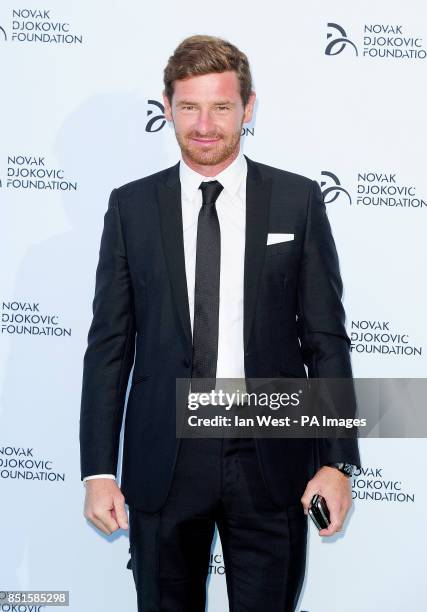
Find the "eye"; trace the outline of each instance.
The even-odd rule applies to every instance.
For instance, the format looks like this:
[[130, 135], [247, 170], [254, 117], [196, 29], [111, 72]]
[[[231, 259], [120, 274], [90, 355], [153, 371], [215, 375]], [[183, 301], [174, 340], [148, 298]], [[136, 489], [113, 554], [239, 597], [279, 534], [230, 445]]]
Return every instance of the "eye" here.
[[227, 105], [219, 105], [215, 108], [217, 108], [217, 110], [221, 111], [225, 111], [229, 110], [230, 107]]

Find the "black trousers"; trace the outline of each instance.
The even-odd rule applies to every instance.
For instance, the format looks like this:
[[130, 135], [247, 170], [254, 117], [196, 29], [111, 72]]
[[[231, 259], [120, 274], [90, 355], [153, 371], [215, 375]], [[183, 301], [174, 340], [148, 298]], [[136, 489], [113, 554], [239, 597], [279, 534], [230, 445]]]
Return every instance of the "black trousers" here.
[[[279, 509], [271, 503], [260, 472], [253, 439], [183, 438], [181, 443], [172, 485], [166, 503], [158, 513], [147, 513], [129, 507], [129, 536], [131, 557], [128, 567], [132, 570], [137, 592], [138, 612], [204, 612], [211, 545], [216, 523], [221, 540], [230, 612], [291, 612], [295, 610], [303, 582], [306, 555], [307, 519], [301, 503], [285, 509]], [[282, 469], [295, 469], [292, 465]]]

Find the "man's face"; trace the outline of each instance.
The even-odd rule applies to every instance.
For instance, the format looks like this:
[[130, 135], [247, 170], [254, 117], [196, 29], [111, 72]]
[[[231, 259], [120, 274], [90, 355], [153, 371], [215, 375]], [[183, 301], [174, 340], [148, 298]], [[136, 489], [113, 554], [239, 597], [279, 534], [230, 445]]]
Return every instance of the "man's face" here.
[[175, 81], [172, 105], [164, 95], [165, 113], [166, 120], [173, 121], [177, 140], [185, 160], [197, 165], [215, 166], [234, 158], [238, 153], [241, 134], [242, 124], [251, 121], [256, 94], [252, 93], [247, 105], [243, 107], [237, 74], [233, 71], [227, 71], [222, 73], [211, 73]]

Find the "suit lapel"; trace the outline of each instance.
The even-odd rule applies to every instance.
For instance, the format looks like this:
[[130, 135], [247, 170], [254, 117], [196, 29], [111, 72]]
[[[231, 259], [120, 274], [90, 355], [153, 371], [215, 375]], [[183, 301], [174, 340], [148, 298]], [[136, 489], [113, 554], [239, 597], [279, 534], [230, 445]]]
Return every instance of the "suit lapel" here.
[[184, 337], [191, 351], [192, 343], [191, 325], [189, 309], [188, 294], [185, 267], [185, 261], [183, 237], [181, 190], [179, 175], [179, 162], [170, 169], [166, 182], [158, 183], [158, 201], [164, 250], [172, 291]]
[[268, 234], [269, 210], [271, 191], [271, 179], [264, 179], [259, 171], [258, 164], [245, 156], [248, 164], [246, 191], [246, 228], [244, 270], [244, 349], [247, 349], [254, 318], [261, 270], [263, 265]]
[[[255, 311], [260, 275], [264, 259], [268, 232], [269, 206], [271, 190], [271, 179], [263, 179], [256, 163], [246, 156], [248, 167], [246, 189], [246, 226], [244, 272], [244, 349], [247, 349]], [[158, 183], [158, 201], [164, 250], [173, 294], [181, 326], [190, 350], [192, 346], [192, 339], [185, 265], [183, 235], [181, 191], [178, 163], [170, 169], [168, 176], [165, 182]]]

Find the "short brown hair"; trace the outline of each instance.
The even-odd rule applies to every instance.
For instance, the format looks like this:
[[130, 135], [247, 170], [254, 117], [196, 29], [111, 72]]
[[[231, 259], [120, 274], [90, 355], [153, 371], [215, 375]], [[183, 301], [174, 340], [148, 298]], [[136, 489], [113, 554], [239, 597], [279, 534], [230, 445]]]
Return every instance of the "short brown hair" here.
[[165, 94], [171, 103], [174, 90], [174, 81], [190, 77], [212, 73], [219, 73], [227, 71], [235, 71], [240, 84], [240, 90], [243, 106], [246, 106], [252, 91], [252, 79], [247, 56], [231, 43], [223, 39], [206, 35], [194, 35], [183, 40], [175, 50], [173, 55], [169, 59], [164, 71]]

